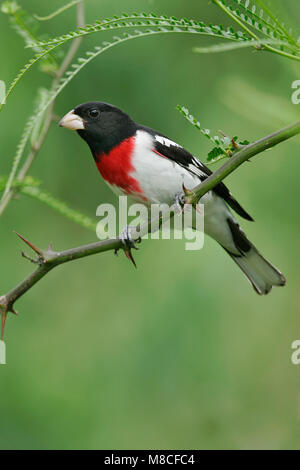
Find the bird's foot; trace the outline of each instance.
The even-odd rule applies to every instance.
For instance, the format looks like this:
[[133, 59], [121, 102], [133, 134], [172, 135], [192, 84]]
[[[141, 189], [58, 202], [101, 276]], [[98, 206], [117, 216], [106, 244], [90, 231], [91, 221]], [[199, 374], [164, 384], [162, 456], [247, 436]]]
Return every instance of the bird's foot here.
[[187, 205], [185, 199], [185, 194], [183, 193], [177, 193], [174, 200], [175, 204], [178, 208], [181, 214], [185, 209], [186, 205]]
[[136, 228], [134, 227], [126, 226], [122, 231], [119, 237], [123, 245], [123, 249], [126, 256], [133, 264], [136, 268], [137, 267], [131, 251], [133, 249], [138, 250], [138, 248], [135, 243], [141, 243], [141, 237], [136, 240], [133, 239], [131, 235], [131, 230]]

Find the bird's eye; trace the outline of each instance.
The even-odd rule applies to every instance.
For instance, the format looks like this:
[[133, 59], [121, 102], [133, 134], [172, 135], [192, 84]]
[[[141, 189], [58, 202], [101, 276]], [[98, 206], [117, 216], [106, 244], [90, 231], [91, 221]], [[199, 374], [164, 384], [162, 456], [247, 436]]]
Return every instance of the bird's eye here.
[[94, 119], [98, 117], [100, 115], [100, 111], [98, 109], [94, 108], [95, 109], [91, 109], [88, 113], [90, 117]]

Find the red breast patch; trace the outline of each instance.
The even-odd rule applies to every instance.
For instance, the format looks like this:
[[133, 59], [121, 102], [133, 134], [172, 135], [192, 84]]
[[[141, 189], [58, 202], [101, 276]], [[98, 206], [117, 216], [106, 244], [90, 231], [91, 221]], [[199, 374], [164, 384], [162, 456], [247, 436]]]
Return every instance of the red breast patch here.
[[99, 171], [102, 176], [109, 184], [118, 186], [120, 188], [127, 194], [138, 193], [143, 193], [138, 182], [131, 174], [134, 170], [131, 159], [136, 138], [132, 137], [125, 140], [120, 144], [108, 153], [103, 153], [96, 155], [96, 164]]

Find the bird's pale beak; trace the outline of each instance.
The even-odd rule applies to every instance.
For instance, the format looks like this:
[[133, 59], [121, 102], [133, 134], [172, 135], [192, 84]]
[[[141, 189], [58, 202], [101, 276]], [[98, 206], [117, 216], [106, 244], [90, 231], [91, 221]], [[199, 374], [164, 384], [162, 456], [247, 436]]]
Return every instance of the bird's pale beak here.
[[74, 110], [72, 110], [64, 116], [59, 122], [59, 126], [64, 127], [71, 130], [81, 130], [85, 129], [85, 127], [83, 119], [79, 116], [74, 113]]

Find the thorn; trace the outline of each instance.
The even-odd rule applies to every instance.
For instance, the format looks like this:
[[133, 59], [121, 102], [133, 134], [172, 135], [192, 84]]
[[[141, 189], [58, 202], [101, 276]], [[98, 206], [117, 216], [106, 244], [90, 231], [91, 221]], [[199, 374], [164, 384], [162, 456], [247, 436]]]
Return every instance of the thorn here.
[[192, 195], [193, 193], [193, 192], [185, 187], [184, 183], [182, 183], [182, 188], [185, 195], [186, 197], [187, 195], [187, 197]]
[[7, 312], [3, 312], [1, 316], [2, 316], [1, 321], [1, 339], [3, 342], [4, 332], [5, 325], [7, 314]]
[[195, 205], [193, 206], [196, 211], [201, 215], [202, 215], [202, 212], [197, 205]]
[[182, 184], [182, 188], [185, 195], [188, 195], [188, 191], [189, 192], [185, 186], [183, 182]]
[[186, 188], [184, 184], [185, 183], [182, 183], [182, 187], [185, 197], [184, 202], [183, 200], [182, 211], [179, 213], [183, 213], [187, 206], [192, 203], [193, 197], [193, 191]]
[[9, 311], [13, 314], [17, 316], [18, 316], [19, 313], [12, 307], [10, 307]]
[[133, 264], [136, 269], [137, 269], [137, 266], [134, 259], [132, 254], [131, 249], [124, 249], [124, 252], [126, 256]]
[[53, 246], [53, 242], [51, 240], [48, 246], [48, 251], [52, 251]]
[[21, 235], [18, 232], [14, 231], [15, 234], [23, 241], [34, 251], [39, 255], [42, 256], [43, 254], [41, 250], [34, 245]]
[[221, 130], [218, 130], [218, 133], [224, 137], [226, 138], [230, 138]]
[[119, 237], [120, 241], [122, 242], [122, 244], [120, 248], [122, 248], [126, 256], [133, 264], [136, 269], [137, 267], [133, 257], [131, 250], [133, 249], [138, 250], [138, 248], [135, 243], [141, 243], [141, 237], [139, 237], [135, 240], [132, 239], [131, 235], [130, 230], [132, 227], [127, 226], [122, 231]]
[[231, 141], [232, 146], [234, 149], [235, 150], [240, 150], [242, 147], [239, 143], [232, 138]]
[[236, 141], [232, 138], [231, 141], [233, 148], [237, 150], [237, 149], [241, 148], [240, 147]]

